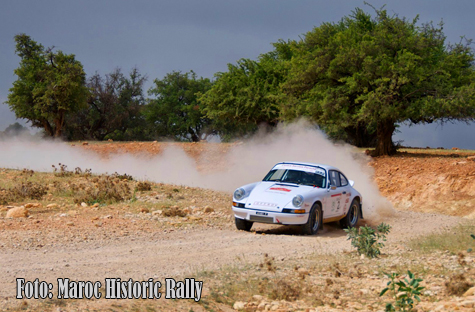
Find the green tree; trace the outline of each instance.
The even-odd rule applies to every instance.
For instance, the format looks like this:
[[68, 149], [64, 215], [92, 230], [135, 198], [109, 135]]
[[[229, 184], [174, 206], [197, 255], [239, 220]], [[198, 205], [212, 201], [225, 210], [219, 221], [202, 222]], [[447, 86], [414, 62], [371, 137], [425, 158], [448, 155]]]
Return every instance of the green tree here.
[[473, 120], [475, 113], [474, 55], [472, 50], [465, 44], [446, 45], [442, 25], [424, 24], [418, 27], [418, 18], [411, 21], [397, 16], [389, 16], [386, 10], [376, 10], [375, 18], [358, 8], [350, 16], [344, 17], [339, 23], [325, 23], [307, 33], [301, 41], [296, 43], [289, 76], [283, 88], [288, 97], [283, 104], [283, 111], [289, 116], [296, 112], [307, 114], [330, 133], [339, 133], [346, 132], [351, 140], [351, 134], [356, 135], [355, 139], [375, 135], [377, 140], [375, 155], [390, 155], [396, 151], [392, 137], [398, 123], [405, 122], [418, 123], [443, 122], [449, 120]]
[[37, 43], [25, 34], [15, 35], [17, 55], [21, 58], [20, 65], [14, 72], [18, 78], [9, 91], [7, 103], [18, 118], [26, 119], [31, 122], [32, 126], [43, 128], [46, 134], [53, 137], [61, 137], [67, 115], [75, 112], [85, 105], [88, 91], [85, 85], [85, 74], [81, 64], [72, 53], [68, 55], [60, 51], [53, 52], [53, 48], [45, 49], [42, 45]]
[[17, 122], [13, 123], [15, 124], [10, 124], [2, 133], [0, 130], [0, 139], [25, 135], [25, 136], [30, 135], [28, 129]]
[[128, 76], [124, 75], [121, 69], [117, 68], [112, 72], [103, 76], [97, 73], [90, 77], [87, 81], [87, 86], [90, 92], [87, 102], [87, 107], [69, 117], [67, 131], [70, 140], [89, 139], [102, 140], [106, 139], [121, 140], [143, 140], [148, 138], [144, 118], [142, 114], [145, 104], [145, 100], [143, 92], [143, 86], [147, 78], [142, 76], [137, 68], [132, 69]]
[[17, 122], [13, 123], [15, 124], [11, 124], [5, 129], [4, 133], [7, 135], [12, 136], [17, 136], [23, 133], [28, 132], [28, 129]]
[[200, 95], [199, 102], [203, 104], [203, 111], [207, 117], [211, 119], [214, 127], [222, 136], [227, 137], [231, 135], [242, 135], [256, 130], [258, 125], [263, 124], [274, 126], [279, 122], [280, 112], [279, 96], [281, 95], [280, 86], [286, 76], [288, 65], [286, 61], [291, 58], [292, 52], [287, 42], [281, 41], [274, 44], [275, 50], [259, 56], [258, 60], [242, 59], [235, 64], [228, 64], [228, 71], [215, 74], [216, 79], [212, 88], [207, 92]]
[[197, 78], [196, 74], [192, 71], [184, 73], [174, 71], [169, 73], [161, 80], [156, 79], [153, 86], [149, 91], [149, 95], [154, 96], [149, 102], [144, 112], [145, 117], [150, 126], [152, 133], [158, 137], [172, 137], [179, 140], [188, 140], [196, 142], [202, 139], [212, 131], [208, 128], [209, 120], [203, 116], [197, 98], [197, 94], [207, 92], [213, 84], [208, 78]]

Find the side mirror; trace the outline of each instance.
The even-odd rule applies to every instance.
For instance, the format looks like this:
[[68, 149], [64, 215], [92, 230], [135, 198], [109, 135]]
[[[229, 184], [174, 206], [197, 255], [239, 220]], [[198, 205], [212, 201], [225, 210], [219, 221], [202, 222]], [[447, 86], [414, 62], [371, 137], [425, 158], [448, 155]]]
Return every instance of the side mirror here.
[[349, 180], [349, 183], [351, 187], [353, 187], [355, 183], [353, 180]]

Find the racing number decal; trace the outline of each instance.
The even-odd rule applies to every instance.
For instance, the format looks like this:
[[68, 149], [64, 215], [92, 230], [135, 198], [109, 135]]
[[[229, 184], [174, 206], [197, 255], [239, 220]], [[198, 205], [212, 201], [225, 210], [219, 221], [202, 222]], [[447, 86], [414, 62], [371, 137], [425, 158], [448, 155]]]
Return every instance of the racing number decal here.
[[335, 203], [336, 201], [336, 211], [339, 211], [341, 202], [341, 195], [343, 194], [339, 193], [337, 194], [331, 195], [331, 197], [338, 197], [335, 200], [334, 202], [333, 200], [332, 207], [332, 211], [335, 211]]

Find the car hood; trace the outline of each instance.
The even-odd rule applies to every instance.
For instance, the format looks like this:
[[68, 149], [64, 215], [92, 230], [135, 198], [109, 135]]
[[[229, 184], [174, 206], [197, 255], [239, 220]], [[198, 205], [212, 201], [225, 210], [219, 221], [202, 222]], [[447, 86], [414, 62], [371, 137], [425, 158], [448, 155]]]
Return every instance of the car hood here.
[[289, 204], [296, 195], [304, 195], [311, 190], [315, 190], [315, 188], [308, 186], [284, 183], [268, 182], [261, 182], [252, 190], [247, 200], [245, 208], [249, 208], [273, 211], [281, 211], [285, 206]]

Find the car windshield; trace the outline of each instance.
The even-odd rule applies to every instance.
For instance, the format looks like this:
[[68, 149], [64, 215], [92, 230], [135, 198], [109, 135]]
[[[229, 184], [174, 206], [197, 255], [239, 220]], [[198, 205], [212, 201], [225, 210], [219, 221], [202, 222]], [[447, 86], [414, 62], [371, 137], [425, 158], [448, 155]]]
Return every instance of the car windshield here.
[[319, 174], [304, 171], [285, 169], [273, 169], [266, 175], [263, 181], [269, 181], [299, 184], [323, 188], [325, 187], [325, 177]]

